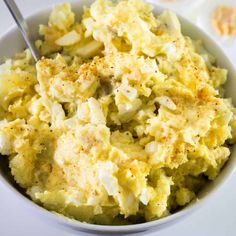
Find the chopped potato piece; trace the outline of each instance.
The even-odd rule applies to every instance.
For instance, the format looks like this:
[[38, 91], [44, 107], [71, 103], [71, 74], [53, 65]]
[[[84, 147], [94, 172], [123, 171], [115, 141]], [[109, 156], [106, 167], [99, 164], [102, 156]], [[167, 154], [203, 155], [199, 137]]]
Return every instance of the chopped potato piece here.
[[76, 50], [76, 54], [84, 58], [89, 58], [95, 55], [102, 49], [103, 45], [101, 42], [96, 41], [92, 41], [80, 47]]
[[73, 30], [59, 38], [55, 41], [56, 44], [60, 46], [69, 46], [74, 44], [80, 41], [81, 37], [75, 30]]

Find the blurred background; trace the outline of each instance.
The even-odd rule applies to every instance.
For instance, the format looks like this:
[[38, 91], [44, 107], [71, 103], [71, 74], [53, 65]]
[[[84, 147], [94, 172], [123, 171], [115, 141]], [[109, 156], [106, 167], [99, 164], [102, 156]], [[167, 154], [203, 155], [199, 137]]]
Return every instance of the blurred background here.
[[[236, 70], [236, 0], [148, 0], [148, 1], [173, 10], [196, 24], [212, 37], [220, 45], [231, 60]], [[163, 236], [200, 236], [207, 236], [211, 235], [218, 236], [234, 236], [236, 231], [236, 206], [235, 202], [236, 196], [236, 174], [234, 174], [230, 180], [224, 184], [217, 194], [212, 196], [210, 200], [201, 208], [184, 220], [177, 224], [161, 231], [148, 234], [148, 236], [160, 235]], [[6, 189], [0, 182], [0, 236], [28, 236], [32, 235], [37, 236], [61, 236], [84, 235], [81, 233], [69, 232], [62, 229], [59, 226], [51, 225], [39, 218], [32, 212], [26, 212], [21, 203], [9, 189]], [[15, 0], [25, 17], [46, 7], [65, 1], [72, 2], [68, 0]], [[2, 1], [0, 1], [0, 36], [14, 23]]]

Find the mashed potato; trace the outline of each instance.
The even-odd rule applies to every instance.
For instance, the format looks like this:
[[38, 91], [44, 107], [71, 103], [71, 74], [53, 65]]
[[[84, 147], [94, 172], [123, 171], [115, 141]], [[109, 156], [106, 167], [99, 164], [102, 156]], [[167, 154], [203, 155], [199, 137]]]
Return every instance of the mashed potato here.
[[40, 25], [41, 39], [35, 43], [43, 56], [35, 65], [28, 50], [16, 55], [14, 59], [9, 59], [0, 66], [0, 152], [4, 158], [8, 158], [11, 172], [17, 182], [35, 202], [48, 209], [82, 221], [100, 224], [124, 224], [154, 220], [168, 215], [195, 199], [198, 191], [210, 180], [214, 180], [230, 156], [229, 143], [234, 143], [236, 131], [236, 111], [229, 99], [224, 99], [222, 87], [227, 77], [227, 71], [216, 66], [214, 58], [206, 52], [201, 42], [182, 35], [180, 23], [174, 13], [166, 11], [157, 16], [153, 15], [151, 6], [141, 1], [129, 0], [116, 3], [106, 0], [97, 0], [88, 8], [84, 8], [82, 20], [77, 22], [69, 4], [65, 3], [54, 8], [50, 16], [48, 25]]

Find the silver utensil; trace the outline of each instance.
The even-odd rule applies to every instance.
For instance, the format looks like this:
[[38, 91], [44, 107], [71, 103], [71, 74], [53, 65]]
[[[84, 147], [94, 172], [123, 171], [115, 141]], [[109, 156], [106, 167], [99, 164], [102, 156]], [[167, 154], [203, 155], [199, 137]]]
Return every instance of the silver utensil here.
[[14, 19], [18, 26], [23, 37], [25, 42], [29, 48], [33, 57], [36, 62], [40, 59], [39, 53], [38, 53], [31, 36], [30, 33], [29, 28], [26, 21], [25, 20], [22, 15], [14, 0], [4, 0], [5, 3]]

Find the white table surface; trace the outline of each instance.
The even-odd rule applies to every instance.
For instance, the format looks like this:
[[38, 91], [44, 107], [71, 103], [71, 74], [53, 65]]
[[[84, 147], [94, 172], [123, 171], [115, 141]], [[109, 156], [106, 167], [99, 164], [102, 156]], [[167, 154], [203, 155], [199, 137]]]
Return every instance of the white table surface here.
[[[211, 235], [218, 236], [231, 236], [236, 235], [236, 183], [236, 174], [234, 174], [229, 181], [222, 186], [215, 195], [213, 195], [206, 205], [196, 211], [186, 219], [170, 227], [154, 233], [148, 234], [148, 236], [160, 235], [165, 236], [207, 236]], [[20, 200], [16, 198], [14, 194], [9, 190], [4, 188], [3, 189], [0, 182], [0, 236], [52, 236], [65, 236], [82, 235], [81, 233], [69, 231], [56, 227], [42, 220], [38, 216], [26, 211], [22, 205]], [[31, 14], [34, 12], [44, 8], [50, 4], [58, 3], [62, 0], [16, 0], [25, 16]], [[10, 16], [2, 1], [0, 1], [0, 35], [14, 23]], [[235, 46], [230, 49], [227, 49], [226, 51], [236, 67], [236, 60], [234, 60], [236, 53], [236, 41]], [[197, 16], [202, 9], [201, 5], [199, 8], [194, 10], [195, 16], [191, 13], [190, 17], [197, 22]], [[208, 4], [211, 0], [207, 0]], [[219, 2], [221, 0], [213, 0]], [[236, 2], [235, 0], [230, 1], [232, 2]], [[183, 14], [187, 14], [184, 11]]]

